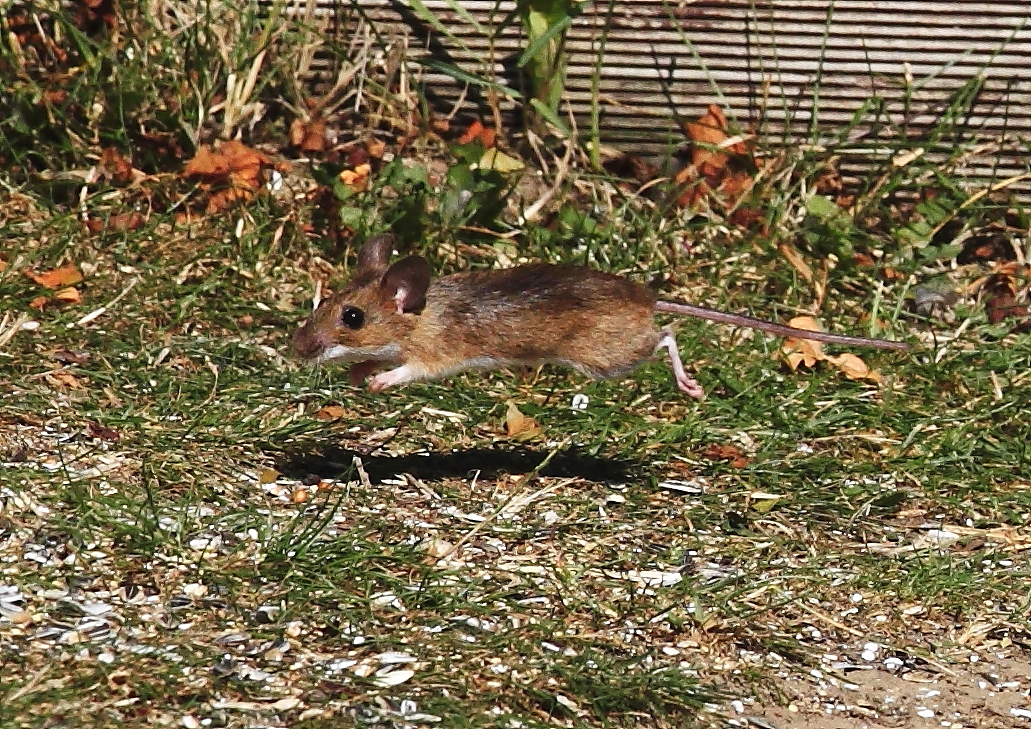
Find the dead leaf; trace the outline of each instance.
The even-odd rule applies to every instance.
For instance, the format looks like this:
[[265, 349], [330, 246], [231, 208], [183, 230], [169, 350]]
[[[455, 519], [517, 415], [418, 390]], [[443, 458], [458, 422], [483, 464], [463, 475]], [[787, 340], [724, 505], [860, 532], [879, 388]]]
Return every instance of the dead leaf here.
[[110, 216], [106, 219], [99, 217], [90, 217], [86, 222], [87, 229], [92, 233], [97, 234], [105, 230], [113, 232], [123, 232], [140, 229], [144, 226], [145, 222], [143, 215], [137, 212], [128, 212]]
[[114, 442], [119, 440], [120, 436], [118, 432], [109, 428], [91, 420], [88, 424], [88, 433], [90, 437], [96, 438], [102, 440]]
[[716, 149], [730, 138], [727, 121], [722, 109], [717, 104], [710, 104], [707, 109], [707, 113], [694, 122], [687, 122], [684, 126], [686, 135], [692, 142], [692, 163], [706, 179], [718, 174], [726, 165], [729, 154], [742, 155], [747, 154], [748, 150], [743, 142], [738, 142]]
[[346, 413], [345, 409], [339, 406], [333, 405], [329, 406], [326, 406], [317, 411], [315, 415], [316, 419], [322, 421], [330, 421], [337, 420], [344, 417]]
[[479, 119], [472, 122], [467, 129], [459, 139], [458, 143], [464, 145], [478, 139], [485, 147], [494, 147], [496, 140], [496, 133], [494, 129], [485, 127]]
[[516, 440], [523, 441], [538, 438], [542, 435], [542, 430], [537, 421], [523, 414], [513, 402], [509, 402], [505, 422], [505, 430], [508, 437]]
[[292, 121], [289, 134], [291, 145], [298, 148], [305, 153], [319, 153], [325, 151], [328, 145], [327, 141], [325, 121], [319, 118], [315, 118], [307, 121], [297, 118]]
[[61, 267], [41, 274], [37, 274], [28, 270], [24, 273], [37, 284], [52, 289], [57, 289], [73, 285], [82, 281], [83, 276], [74, 263], [69, 263]]
[[382, 159], [386, 151], [387, 144], [383, 141], [371, 137], [365, 140], [365, 145], [369, 156], [374, 159]]
[[126, 184], [132, 181], [133, 177], [133, 167], [130, 160], [125, 157], [117, 150], [111, 147], [103, 148], [101, 155], [100, 164], [101, 169], [107, 174], [112, 181], [118, 184]]
[[495, 170], [504, 174], [523, 170], [525, 166], [522, 161], [503, 152], [496, 148], [487, 149], [479, 162], [479, 168], [486, 170]]
[[656, 178], [659, 173], [659, 167], [632, 153], [625, 153], [603, 162], [603, 168], [610, 174], [621, 178], [632, 179], [642, 185]]
[[[753, 176], [738, 164], [730, 164], [733, 157], [750, 157], [749, 147], [743, 140], [727, 144], [731, 138], [726, 118], [721, 108], [714, 104], [709, 106], [706, 113], [696, 121], [683, 124], [685, 133], [692, 144], [691, 163], [678, 172], [674, 181], [681, 190], [676, 201], [683, 207], [694, 207], [713, 192], [718, 192], [717, 203], [725, 209], [736, 209], [744, 196], [750, 193], [754, 185]], [[747, 227], [757, 222], [756, 216], [744, 214], [739, 217], [740, 223]]]
[[89, 363], [90, 357], [86, 352], [75, 352], [65, 349], [56, 350], [52, 355], [53, 359], [59, 362], [66, 364], [85, 365]]
[[722, 445], [713, 443], [709, 445], [702, 454], [706, 459], [716, 461], [729, 461], [732, 468], [742, 468], [748, 465], [751, 460], [739, 447], [731, 444], [726, 444]]
[[263, 168], [272, 166], [271, 160], [264, 154], [247, 146], [235, 139], [222, 144], [216, 152], [208, 145], [201, 145], [194, 158], [189, 161], [183, 171], [182, 177], [197, 179], [201, 188], [209, 193], [206, 213], [214, 214], [229, 208], [233, 203], [251, 201], [261, 185], [261, 175]]
[[63, 304], [76, 304], [81, 303], [81, 296], [79, 291], [74, 287], [68, 287], [56, 291], [53, 296], [53, 301]]
[[[812, 369], [818, 362], [825, 361], [835, 367], [847, 377], [856, 380], [868, 380], [878, 384], [884, 379], [877, 370], [872, 370], [859, 356], [849, 353], [837, 355], [827, 355], [823, 350], [821, 343], [814, 340], [789, 338], [782, 347], [788, 366], [795, 372], [801, 366]], [[788, 323], [789, 326], [810, 331], [822, 331], [815, 319], [809, 315], [792, 318]]]
[[[797, 370], [801, 364], [810, 369], [818, 362], [826, 359], [821, 343], [813, 340], [791, 338], [786, 340], [782, 348], [786, 355], [787, 362], [792, 370]], [[819, 326], [813, 317], [802, 316], [790, 319], [789, 326], [810, 331], [821, 331]]]
[[340, 172], [338, 177], [342, 183], [354, 192], [361, 192], [367, 189], [371, 170], [371, 165], [367, 163], [359, 164], [354, 170], [344, 170]]
[[47, 374], [45, 378], [47, 382], [53, 386], [72, 389], [83, 389], [83, 383], [71, 373], [64, 370], [59, 370]]
[[33, 298], [29, 304], [30, 308], [36, 309], [42, 311], [45, 306], [49, 300], [49, 297], [45, 296], [38, 296]]
[[828, 356], [827, 361], [831, 363], [850, 379], [857, 380], [868, 380], [879, 384], [883, 378], [877, 370], [872, 370], [859, 356], [849, 353], [844, 353], [836, 356]]

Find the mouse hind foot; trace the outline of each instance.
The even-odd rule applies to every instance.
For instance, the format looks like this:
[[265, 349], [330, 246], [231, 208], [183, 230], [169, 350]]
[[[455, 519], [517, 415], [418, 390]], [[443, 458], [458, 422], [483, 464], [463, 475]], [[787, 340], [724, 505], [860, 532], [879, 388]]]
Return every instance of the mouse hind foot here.
[[670, 362], [678, 388], [690, 397], [697, 399], [704, 399], [705, 393], [701, 385], [687, 373], [680, 356], [676, 340], [671, 328], [667, 326], [662, 329], [660, 339], [656, 346], [656, 351], [665, 348], [670, 356]]

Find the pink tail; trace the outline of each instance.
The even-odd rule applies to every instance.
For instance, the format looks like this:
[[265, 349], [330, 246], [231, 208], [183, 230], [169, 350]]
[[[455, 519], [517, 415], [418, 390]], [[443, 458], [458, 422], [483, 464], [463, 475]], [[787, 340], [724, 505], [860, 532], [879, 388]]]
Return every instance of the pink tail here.
[[707, 320], [760, 330], [779, 336], [853, 346], [860, 346], [907, 351], [911, 348], [907, 343], [872, 338], [841, 335], [806, 330], [765, 321], [747, 316], [723, 312], [708, 308], [689, 304], [659, 300], [655, 304], [655, 311], [690, 316]]

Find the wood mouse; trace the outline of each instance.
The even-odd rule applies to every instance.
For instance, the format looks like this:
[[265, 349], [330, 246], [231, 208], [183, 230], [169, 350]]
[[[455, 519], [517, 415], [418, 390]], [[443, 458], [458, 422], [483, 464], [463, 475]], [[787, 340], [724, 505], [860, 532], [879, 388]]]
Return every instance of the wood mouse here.
[[343, 289], [323, 301], [293, 337], [293, 348], [301, 358], [314, 362], [354, 362], [348, 376], [353, 385], [360, 385], [366, 377], [386, 365], [392, 368], [372, 376], [368, 388], [374, 392], [413, 381], [436, 379], [466, 369], [488, 369], [511, 365], [562, 364], [594, 378], [623, 378], [662, 348], [667, 350], [678, 388], [691, 397], [702, 398], [705, 391], [684, 369], [671, 327], [657, 327], [653, 319], [656, 312], [686, 315], [763, 331], [776, 335], [846, 345], [908, 350], [906, 343], [809, 331], [693, 305], [657, 299], [650, 289], [623, 277], [575, 265], [529, 264], [507, 269], [460, 272], [431, 280], [429, 264], [422, 257], [410, 256], [388, 265], [393, 246], [393, 235], [383, 234], [368, 239], [360, 249], [355, 274]]

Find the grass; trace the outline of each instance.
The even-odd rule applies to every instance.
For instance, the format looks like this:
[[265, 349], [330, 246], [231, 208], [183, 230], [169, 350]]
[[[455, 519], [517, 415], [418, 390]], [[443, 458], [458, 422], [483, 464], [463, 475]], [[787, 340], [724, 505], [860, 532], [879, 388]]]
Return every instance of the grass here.
[[[175, 173], [182, 160], [138, 155], [140, 120], [186, 150], [221, 133], [223, 117], [161, 114], [170, 100], [214, 109], [228, 72], [246, 73], [254, 57], [202, 43], [242, 44], [201, 23], [180, 40], [224, 64], [193, 62], [212, 74], [186, 93], [174, 43], [157, 59], [119, 67], [132, 84], [104, 84], [86, 75], [62, 103], [39, 108], [38, 93], [60, 83], [54, 68], [26, 62], [7, 108], [36, 109], [34, 142], [0, 123], [0, 156], [11, 165], [4, 180], [0, 292], [4, 312], [39, 324], [17, 332], [0, 352], [6, 394], [0, 413], [0, 583], [18, 590], [0, 604], [0, 722], [4, 727], [171, 725], [320, 727], [442, 719], [447, 726], [719, 726], [726, 696], [745, 696], [770, 705], [800, 700], [784, 677], [806, 677], [828, 652], [858, 660], [864, 641], [875, 640], [913, 665], [952, 665], [979, 651], [1022, 649], [1028, 629], [1027, 561], [1022, 530], [1029, 512], [1027, 335], [1002, 333], [969, 298], [939, 322], [909, 308], [906, 285], [830, 251], [806, 249], [804, 184], [822, 170], [814, 156], [797, 159], [794, 174], [766, 183], [771, 238], [616, 191], [614, 179], [584, 172], [559, 192], [552, 223], [510, 235], [522, 188], [490, 170], [443, 177], [437, 188], [398, 165], [382, 167], [368, 192], [337, 191], [362, 235], [396, 222], [438, 271], [494, 264], [500, 257], [577, 261], [659, 282], [669, 294], [780, 320], [811, 307], [814, 289], [772, 243], [797, 242], [830, 289], [820, 315], [832, 329], [860, 333], [878, 287], [882, 325], [917, 344], [913, 355], [861, 353], [886, 376], [881, 386], [849, 381], [830, 367], [793, 372], [780, 361], [777, 341], [690, 321], [679, 323], [681, 349], [710, 395], [703, 404], [680, 398], [664, 363], [656, 361], [622, 382], [592, 382], [563, 370], [469, 374], [375, 395], [348, 386], [342, 370], [304, 368], [289, 357], [289, 337], [306, 311], [316, 277], [344, 278], [349, 242], [321, 237], [302, 169], [287, 195], [265, 195], [223, 214], [203, 215], [202, 193]], [[943, 275], [957, 288], [979, 277], [990, 264], [959, 266], [906, 254], [891, 233], [913, 210], [889, 211], [891, 195], [907, 182], [896, 170], [870, 203], [877, 213], [819, 222], [845, 242], [870, 250], [918, 284]], [[21, 272], [48, 271], [71, 261], [83, 271], [82, 304], [29, 307], [43, 291]], [[148, 162], [146, 181], [130, 184], [77, 178], [109, 143]], [[448, 147], [424, 130], [405, 160], [456, 167], [478, 154]], [[506, 437], [502, 426], [509, 401], [540, 422], [544, 436], [524, 443]], [[95, 75], [105, 38], [76, 31], [69, 66]], [[999, 221], [996, 197], [962, 209], [965, 224], [976, 231]], [[136, 209], [146, 211], [142, 228], [84, 230], [82, 218], [109, 220]], [[110, 104], [129, 89], [139, 89], [134, 113], [90, 118], [89, 103]], [[280, 109], [258, 122], [253, 138], [282, 144], [287, 125]], [[271, 65], [258, 95], [270, 105], [290, 83], [284, 69]], [[938, 550], [926, 541], [930, 526], [954, 531], [958, 539]], [[475, 204], [434, 207], [433, 200], [473, 189]], [[126, 15], [141, 49], [155, 28]], [[329, 160], [314, 175], [333, 180], [342, 162]], [[385, 92], [370, 66], [367, 99]], [[226, 18], [245, 37], [256, 20]], [[96, 320], [78, 325], [84, 314], [111, 304]], [[576, 393], [590, 398], [584, 411], [570, 407]]]

